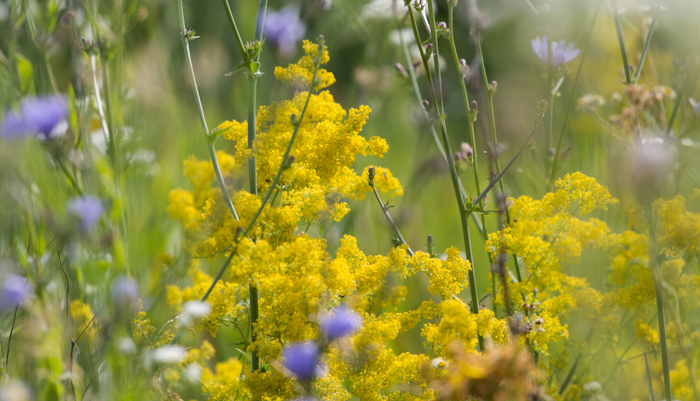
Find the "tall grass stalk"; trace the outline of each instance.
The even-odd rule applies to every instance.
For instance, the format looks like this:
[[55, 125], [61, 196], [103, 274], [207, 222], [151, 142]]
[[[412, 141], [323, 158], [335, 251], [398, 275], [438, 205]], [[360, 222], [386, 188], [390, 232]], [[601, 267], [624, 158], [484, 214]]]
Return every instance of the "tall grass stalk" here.
[[[469, 286], [471, 297], [471, 311], [475, 314], [479, 314], [479, 300], [476, 279], [474, 261], [472, 253], [469, 223], [465, 200], [461, 193], [459, 177], [458, 177], [449, 139], [442, 103], [442, 98], [438, 99], [436, 91], [442, 91], [433, 87], [432, 91], [433, 95], [434, 108], [438, 115], [441, 137], [446, 153], [450, 176], [457, 201], [465, 249], [465, 254], [473, 268], [469, 270]], [[439, 64], [439, 48], [434, 6], [432, 1], [428, 1], [429, 19], [430, 20], [431, 42], [433, 46], [433, 54], [436, 73], [438, 83], [441, 82], [441, 78]], [[427, 61], [423, 56], [424, 67], [426, 68], [426, 75], [430, 76], [429, 67]], [[483, 338], [479, 335], [479, 348], [484, 350]], [[416, 35], [417, 46], [422, 47], [419, 37]], [[414, 21], [414, 33], [417, 34], [417, 32]], [[409, 13], [413, 13], [409, 8]]]

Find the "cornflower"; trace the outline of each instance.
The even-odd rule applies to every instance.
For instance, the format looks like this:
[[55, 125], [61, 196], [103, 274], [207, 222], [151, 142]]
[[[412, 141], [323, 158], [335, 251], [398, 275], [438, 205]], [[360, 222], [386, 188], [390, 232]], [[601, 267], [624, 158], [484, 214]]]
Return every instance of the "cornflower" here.
[[0, 128], [0, 137], [10, 140], [24, 137], [35, 134], [42, 134], [45, 138], [49, 138], [54, 130], [60, 123], [64, 121], [68, 110], [66, 98], [60, 95], [40, 97], [33, 97], [24, 99], [19, 106], [19, 110], [9, 112], [5, 117]]
[[67, 204], [67, 208], [69, 212], [78, 217], [81, 223], [81, 228], [83, 232], [89, 232], [99, 221], [104, 211], [104, 208], [100, 200], [93, 196], [82, 196], [71, 199]]
[[336, 308], [333, 314], [325, 316], [320, 320], [320, 325], [323, 330], [331, 341], [337, 339], [347, 336], [359, 330], [362, 323], [361, 317], [356, 313], [347, 309], [346, 307], [342, 306], [343, 307]]
[[293, 7], [287, 6], [278, 11], [272, 11], [268, 10], [264, 23], [264, 29], [265, 39], [276, 46], [283, 55], [290, 55], [294, 53], [296, 49], [296, 45], [304, 36], [306, 32], [306, 28]]
[[291, 372], [295, 374], [299, 381], [311, 380], [314, 376], [318, 362], [319, 352], [319, 347], [315, 342], [309, 341], [297, 343], [292, 344], [283, 349], [282, 356], [285, 362], [285, 365]]
[[20, 304], [27, 298], [32, 291], [32, 286], [25, 277], [13, 274], [8, 274], [5, 278], [0, 289], [0, 311], [3, 311], [17, 307]]
[[547, 35], [544, 35], [542, 38], [538, 37], [532, 40], [532, 48], [538, 58], [545, 62], [549, 62], [549, 50], [551, 47], [551, 62], [553, 67], [565, 64], [571, 61], [577, 57], [580, 51], [579, 49], [574, 48], [573, 42], [568, 44], [564, 40], [560, 40], [557, 42], [550, 43]]

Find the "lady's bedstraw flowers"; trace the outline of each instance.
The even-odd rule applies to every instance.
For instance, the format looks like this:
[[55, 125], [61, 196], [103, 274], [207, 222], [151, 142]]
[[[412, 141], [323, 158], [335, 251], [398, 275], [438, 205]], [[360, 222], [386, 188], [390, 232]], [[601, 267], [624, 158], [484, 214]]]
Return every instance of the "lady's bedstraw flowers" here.
[[292, 7], [287, 6], [278, 11], [273, 11], [269, 10], [265, 18], [264, 29], [265, 39], [272, 44], [276, 45], [283, 55], [292, 55], [296, 49], [296, 45], [304, 36], [306, 32], [306, 28], [304, 24], [300, 19], [296, 10]]
[[79, 218], [81, 225], [82, 232], [88, 232], [98, 223], [104, 211], [104, 208], [101, 201], [95, 197], [89, 195], [74, 198], [68, 202], [67, 207], [68, 211]]
[[22, 101], [20, 105], [19, 110], [8, 112], [0, 126], [0, 137], [7, 139], [15, 139], [24, 137], [35, 134], [42, 134], [45, 138], [49, 138], [56, 127], [65, 120], [68, 111], [67, 100], [62, 96], [57, 95], [53, 96], [29, 98]]
[[16, 308], [20, 304], [27, 298], [32, 291], [32, 287], [26, 278], [13, 274], [9, 274], [4, 279], [1, 287], [0, 288], [0, 311], [3, 311]]
[[549, 62], [549, 48], [552, 52], [551, 57], [551, 62], [553, 67], [565, 64], [571, 61], [577, 57], [580, 51], [579, 49], [574, 48], [573, 42], [568, 44], [563, 40], [550, 43], [546, 34], [542, 38], [538, 37], [532, 40], [532, 48], [538, 58], [545, 62]]
[[320, 325], [323, 330], [331, 341], [337, 339], [347, 336], [359, 330], [362, 323], [361, 317], [356, 313], [344, 307], [339, 307], [330, 315], [325, 316], [320, 319]]
[[310, 380], [313, 378], [318, 364], [319, 352], [319, 347], [315, 342], [309, 341], [288, 345], [282, 352], [282, 356], [285, 365], [291, 372], [295, 374], [297, 379], [301, 381]]

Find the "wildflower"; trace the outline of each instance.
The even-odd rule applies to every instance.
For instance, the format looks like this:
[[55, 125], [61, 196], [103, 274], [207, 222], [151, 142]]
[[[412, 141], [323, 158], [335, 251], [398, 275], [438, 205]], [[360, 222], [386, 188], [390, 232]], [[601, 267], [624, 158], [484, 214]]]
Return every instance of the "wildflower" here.
[[152, 356], [153, 360], [159, 363], [176, 363], [181, 361], [185, 357], [187, 353], [183, 346], [177, 345], [165, 345], [165, 346], [158, 348], [153, 351]]
[[180, 318], [181, 322], [185, 325], [189, 325], [196, 319], [208, 316], [212, 309], [211, 303], [198, 301], [194, 301], [188, 301], [183, 304], [183, 313]]
[[307, 341], [306, 342], [296, 343], [287, 346], [282, 352], [282, 357], [285, 361], [285, 365], [291, 372], [295, 374], [298, 380], [309, 380], [313, 378], [318, 362], [319, 347], [315, 342]]
[[23, 302], [32, 291], [32, 286], [25, 277], [12, 274], [6, 276], [0, 289], [0, 311], [3, 311], [14, 308]]
[[79, 218], [81, 222], [81, 229], [85, 232], [90, 231], [99, 221], [104, 210], [103, 206], [100, 200], [95, 197], [89, 195], [74, 198], [67, 203], [67, 210]]
[[264, 31], [266, 40], [275, 45], [283, 55], [290, 55], [295, 52], [297, 42], [301, 40], [306, 32], [306, 28], [304, 24], [300, 19], [296, 10], [292, 7], [287, 6], [278, 11], [268, 11], [264, 23]]
[[604, 105], [605, 101], [603, 97], [597, 94], [586, 94], [578, 99], [576, 103], [576, 109], [581, 110], [591, 113], [595, 112], [596, 107]]
[[326, 334], [330, 340], [338, 339], [354, 333], [360, 328], [362, 323], [361, 318], [357, 313], [349, 310], [345, 307], [340, 307], [335, 310], [333, 314], [325, 317], [321, 319], [320, 324], [322, 329]]
[[691, 105], [693, 110], [693, 114], [695, 114], [695, 116], [700, 117], [700, 102], [697, 101], [693, 98], [689, 98], [689, 101]]
[[68, 111], [66, 99], [62, 96], [48, 96], [46, 97], [40, 97], [26, 98], [21, 103], [18, 111], [12, 111], [8, 113], [0, 126], [0, 137], [7, 139], [14, 139], [28, 136], [34, 134], [42, 134], [45, 138], [49, 138], [54, 131], [65, 118]]
[[123, 306], [128, 306], [138, 301], [139, 297], [139, 293], [138, 284], [134, 280], [127, 276], [122, 275], [116, 278], [113, 282], [111, 288], [112, 295], [116, 303]]
[[549, 49], [551, 49], [551, 62], [553, 67], [565, 64], [577, 57], [580, 51], [574, 47], [573, 43], [568, 44], [563, 40], [556, 42], [550, 43], [546, 34], [542, 38], [538, 37], [532, 40], [532, 48], [538, 58], [545, 62], [549, 62]]

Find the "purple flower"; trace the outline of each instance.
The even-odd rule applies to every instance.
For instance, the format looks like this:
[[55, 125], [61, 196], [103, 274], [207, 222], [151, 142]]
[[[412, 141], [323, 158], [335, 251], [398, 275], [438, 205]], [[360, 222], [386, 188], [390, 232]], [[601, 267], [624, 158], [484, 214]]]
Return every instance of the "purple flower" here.
[[287, 368], [296, 375], [297, 379], [301, 381], [307, 380], [311, 380], [314, 376], [318, 364], [319, 352], [319, 347], [315, 342], [309, 341], [305, 341], [306, 342], [293, 343], [284, 348], [282, 352], [282, 357]]
[[138, 301], [139, 297], [139, 291], [138, 284], [128, 276], [122, 275], [116, 278], [113, 282], [111, 288], [112, 295], [116, 303], [120, 305], [130, 305]]
[[58, 124], [65, 120], [68, 110], [66, 98], [57, 94], [52, 96], [26, 98], [20, 104], [18, 111], [11, 111], [7, 113], [0, 127], [0, 137], [7, 139], [14, 139], [24, 137], [35, 134], [41, 134], [48, 139], [51, 133]]
[[74, 198], [69, 201], [67, 205], [67, 210], [79, 218], [81, 222], [81, 227], [84, 232], [90, 231], [99, 221], [104, 210], [104, 208], [101, 201], [95, 197], [88, 195]]
[[4, 279], [1, 287], [0, 288], [0, 311], [3, 311], [15, 308], [25, 300], [32, 291], [32, 286], [25, 277], [12, 274], [8, 274]]
[[532, 48], [538, 58], [545, 62], [549, 62], [549, 48], [552, 52], [551, 57], [551, 62], [553, 67], [565, 64], [571, 61], [577, 57], [580, 51], [574, 47], [573, 43], [566, 44], [565, 40], [561, 40], [557, 42], [550, 43], [548, 38], [545, 34], [542, 38], [538, 37], [532, 40]]
[[335, 309], [335, 310], [332, 314], [325, 316], [320, 319], [320, 325], [323, 330], [331, 341], [337, 339], [350, 335], [359, 330], [362, 324], [362, 320], [359, 315], [343, 306], [342, 306]]
[[293, 7], [285, 7], [278, 11], [268, 11], [265, 18], [264, 25], [264, 35], [266, 40], [278, 47], [282, 54], [287, 55], [291, 55], [296, 49], [296, 43], [302, 39], [306, 31], [306, 27], [299, 17]]

